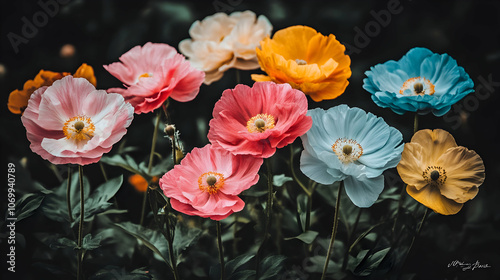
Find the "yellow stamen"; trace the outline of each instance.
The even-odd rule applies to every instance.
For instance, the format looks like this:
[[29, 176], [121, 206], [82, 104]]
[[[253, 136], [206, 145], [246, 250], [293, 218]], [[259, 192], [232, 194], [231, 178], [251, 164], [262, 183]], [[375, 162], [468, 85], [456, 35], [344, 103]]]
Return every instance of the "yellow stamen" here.
[[224, 178], [223, 174], [215, 172], [206, 172], [201, 175], [198, 179], [199, 189], [203, 191], [210, 193], [208, 194], [213, 194], [217, 193], [219, 189], [223, 187], [224, 183]]
[[65, 122], [63, 128], [63, 132], [67, 139], [72, 139], [78, 142], [86, 140], [87, 141], [93, 138], [95, 129], [95, 127], [91, 119], [87, 117], [83, 116], [77, 116], [70, 119]]
[[267, 130], [267, 129], [271, 129], [274, 128], [275, 124], [274, 118], [272, 115], [268, 114], [257, 114], [257, 115], [249, 119], [247, 123], [247, 130], [251, 133], [261, 133]]

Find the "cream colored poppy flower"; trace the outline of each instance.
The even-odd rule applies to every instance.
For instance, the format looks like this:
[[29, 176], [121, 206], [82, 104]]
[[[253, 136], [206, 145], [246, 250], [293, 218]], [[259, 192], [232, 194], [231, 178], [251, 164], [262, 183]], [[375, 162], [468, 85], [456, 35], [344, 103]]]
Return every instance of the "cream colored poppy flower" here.
[[410, 143], [405, 144], [401, 160], [397, 168], [402, 179], [407, 185], [407, 193], [416, 200], [439, 214], [450, 215], [458, 213], [466, 202], [472, 199], [477, 195], [479, 186], [483, 183], [485, 176], [485, 169], [481, 157], [474, 151], [457, 145], [452, 135], [446, 131], [439, 129], [432, 130], [426, 129], [417, 132], [412, 138]]
[[257, 18], [254, 12], [248, 11], [243, 12], [234, 12], [229, 15], [222, 13], [217, 13], [202, 20], [194, 22], [189, 31], [191, 38], [183, 40], [179, 44], [179, 48], [180, 52], [187, 56], [194, 67], [201, 70], [206, 74], [204, 83], [209, 84], [222, 78], [225, 71], [231, 68], [235, 68], [245, 70], [250, 70], [259, 68], [255, 50], [261, 40], [269, 36], [272, 30], [272, 26], [267, 18], [262, 15]]

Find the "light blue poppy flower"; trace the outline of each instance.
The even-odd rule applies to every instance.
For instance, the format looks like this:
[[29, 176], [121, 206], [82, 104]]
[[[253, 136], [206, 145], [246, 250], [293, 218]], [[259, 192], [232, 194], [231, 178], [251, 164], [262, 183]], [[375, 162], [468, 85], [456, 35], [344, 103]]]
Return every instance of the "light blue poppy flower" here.
[[378, 198], [384, 187], [384, 178], [382, 174], [386, 169], [395, 167], [399, 163], [403, 149], [402, 134], [396, 129], [390, 126], [381, 118], [358, 108], [350, 108], [346, 105], [340, 105], [327, 110], [319, 109], [313, 109], [308, 111], [307, 115], [312, 117], [313, 124], [310, 130], [301, 137], [304, 149], [301, 155], [300, 164], [301, 171], [312, 180], [322, 184], [331, 184], [337, 181], [344, 181], [346, 193], [354, 204], [359, 207], [370, 207]]
[[379, 106], [385, 108], [390, 108], [396, 113], [401, 115], [408, 111], [423, 114], [430, 112], [439, 117], [447, 113], [453, 105], [468, 94], [474, 91], [474, 86], [473, 82], [463, 68], [457, 65], [456, 61], [447, 54], [436, 54], [425, 48], [413, 48], [397, 62], [392, 60], [371, 67], [369, 71], [366, 70], [363, 88], [372, 94], [373, 101]]

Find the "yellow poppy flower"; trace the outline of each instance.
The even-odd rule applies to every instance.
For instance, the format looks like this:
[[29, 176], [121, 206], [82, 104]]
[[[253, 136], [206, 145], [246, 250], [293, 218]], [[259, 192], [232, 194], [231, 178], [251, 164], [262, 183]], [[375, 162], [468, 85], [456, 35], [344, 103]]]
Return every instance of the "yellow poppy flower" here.
[[[41, 70], [40, 71], [33, 80], [28, 80], [24, 85], [22, 90], [15, 90], [10, 93], [8, 101], [8, 107], [11, 112], [15, 114], [22, 114], [25, 108], [27, 107], [31, 94], [39, 88], [45, 86], [51, 86], [54, 81], [61, 79], [65, 76], [69, 75], [72, 73], [64, 72], [57, 72]], [[95, 86], [96, 86], [96, 79], [94, 75], [94, 72], [92, 67], [84, 63], [77, 70], [73, 76], [77, 78], [85, 78]]]
[[256, 49], [258, 59], [262, 70], [266, 72], [269, 76], [253, 74], [251, 78], [255, 81], [272, 81], [278, 83], [289, 83], [292, 87], [300, 90], [308, 95], [316, 102], [323, 100], [336, 98], [344, 92], [348, 84], [348, 79], [351, 75], [350, 62], [350, 57], [345, 54], [345, 46], [335, 39], [335, 35], [324, 36], [309, 26], [293, 26], [277, 31], [272, 39], [266, 38], [260, 42], [261, 48]]
[[407, 193], [416, 200], [439, 214], [450, 215], [458, 213], [466, 202], [472, 199], [477, 195], [479, 186], [483, 183], [485, 176], [485, 169], [481, 157], [474, 151], [457, 145], [452, 135], [446, 131], [439, 129], [432, 130], [426, 129], [415, 133], [410, 142], [405, 145], [401, 160], [397, 168], [402, 179], [407, 185]]
[[[133, 174], [135, 175], [131, 175], [128, 180], [131, 185], [139, 192], [146, 192], [149, 184], [145, 178], [138, 174]], [[158, 183], [159, 179], [158, 177], [154, 176], [153, 177], [151, 180], [152, 183]]]

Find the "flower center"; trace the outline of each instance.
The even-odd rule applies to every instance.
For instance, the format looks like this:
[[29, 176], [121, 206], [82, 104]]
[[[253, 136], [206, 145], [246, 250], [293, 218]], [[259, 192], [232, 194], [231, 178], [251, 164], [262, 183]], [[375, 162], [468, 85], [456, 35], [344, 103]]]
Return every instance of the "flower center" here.
[[447, 178], [446, 172], [443, 167], [437, 166], [429, 166], [423, 171], [422, 175], [426, 182], [434, 186], [440, 186], [444, 184]]
[[77, 116], [70, 119], [65, 122], [63, 128], [63, 132], [67, 139], [72, 139], [78, 142], [81, 141], [87, 141], [93, 138], [95, 129], [95, 127], [91, 119], [87, 117], [83, 116]]
[[332, 145], [332, 149], [342, 163], [347, 164], [355, 161], [359, 159], [363, 153], [363, 150], [360, 144], [358, 144], [355, 140], [351, 139], [344, 138], [340, 138]]
[[427, 79], [423, 77], [415, 77], [409, 79], [405, 81], [400, 90], [399, 93], [406, 96], [423, 95], [433, 95], [435, 92], [434, 88], [435, 86]]
[[247, 130], [251, 133], [261, 133], [268, 129], [272, 129], [275, 125], [274, 118], [272, 115], [268, 114], [259, 114], [249, 119], [247, 123]]
[[220, 188], [223, 187], [224, 183], [224, 178], [223, 174], [215, 172], [206, 172], [201, 175], [198, 179], [199, 189], [203, 191], [210, 193], [208, 194], [213, 194], [217, 193]]
[[307, 65], [307, 61], [301, 59], [297, 59], [295, 60], [298, 65]]

